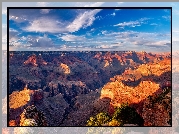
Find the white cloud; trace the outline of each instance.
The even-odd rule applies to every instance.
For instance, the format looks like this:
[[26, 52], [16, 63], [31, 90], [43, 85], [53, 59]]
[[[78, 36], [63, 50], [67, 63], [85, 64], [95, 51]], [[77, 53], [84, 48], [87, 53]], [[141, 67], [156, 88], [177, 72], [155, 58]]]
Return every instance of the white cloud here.
[[23, 17], [13, 16], [13, 15], [9, 17], [9, 19], [14, 21], [18, 23], [20, 23], [28, 20], [26, 19], [28, 18]]
[[164, 12], [169, 13], [170, 11], [170, 9], [164, 9]]
[[125, 2], [117, 2], [119, 6], [120, 5], [124, 3]]
[[98, 7], [104, 4], [106, 2], [97, 2], [93, 3], [89, 5], [85, 5], [85, 7]]
[[160, 47], [165, 46], [166, 46], [170, 44], [170, 41], [166, 40], [162, 40], [160, 41], [156, 41], [144, 44], [147, 46], [147, 45], [154, 46], [162, 46]]
[[77, 17], [71, 22], [62, 23], [59, 19], [58, 21], [50, 17], [44, 17], [38, 18], [32, 21], [30, 25], [24, 28], [22, 28], [23, 30], [33, 32], [31, 31], [42, 32], [58, 33], [65, 32], [73, 32], [77, 31], [82, 28], [85, 28], [92, 25], [95, 19], [96, 19], [95, 16], [101, 9], [96, 9], [94, 10], [86, 11], [77, 15]]
[[161, 17], [168, 21], [171, 21], [171, 16], [163, 16]]
[[71, 24], [67, 26], [67, 28], [69, 32], [73, 32], [77, 31], [81, 28], [85, 28], [92, 25], [95, 19], [95, 15], [100, 11], [102, 10], [100, 9], [94, 9], [96, 10], [87, 11], [83, 13], [82, 13], [76, 17], [76, 18]]
[[149, 24], [151, 25], [156, 26], [159, 24], [153, 23]]
[[141, 25], [146, 22], [144, 21], [150, 19], [148, 18], [141, 18], [141, 19], [134, 21], [125, 22], [114, 25], [114, 26], [127, 27], [125, 26], [132, 27], [141, 26]]
[[40, 17], [42, 18], [39, 18], [33, 21], [32, 22], [30, 25], [24, 28], [22, 28], [23, 30], [32, 32], [36, 31], [37, 32], [46, 32], [55, 33], [64, 32], [67, 30], [65, 29], [63, 24], [58, 22], [57, 24], [56, 20], [54, 20], [50, 18], [44, 17]]
[[11, 41], [13, 42], [9, 42], [9, 47], [11, 47], [18, 48], [22, 46], [22, 43], [17, 41]]
[[68, 34], [66, 35], [65, 35], [61, 37], [60, 38], [66, 41], [84, 41], [85, 39], [85, 37], [83, 36], [77, 36], [69, 34]]
[[124, 22], [114, 25], [115, 26], [125, 27], [128, 26], [130, 27], [141, 26], [141, 24], [143, 24], [145, 20], [148, 20], [150, 18], [141, 18], [141, 19], [134, 21]]
[[42, 14], [47, 14], [53, 9], [41, 9], [40, 12]]
[[44, 7], [48, 6], [48, 2], [37, 2], [36, 6], [39, 7]]
[[115, 13], [115, 12], [110, 15], [114, 16], [117, 15]]
[[101, 33], [105, 35], [107, 33], [106, 29], [105, 31], [101, 31]]
[[14, 29], [10, 28], [9, 31], [9, 39], [16, 37], [18, 35], [18, 31]]
[[101, 48], [110, 48], [110, 46], [108, 45], [102, 45], [97, 47]]
[[26, 41], [27, 39], [27, 37], [23, 36], [19, 39], [22, 41]]
[[[156, 50], [160, 50], [162, 48], [171, 48], [170, 39], [170, 34], [158, 33], [139, 32], [134, 31], [118, 32], [113, 32], [107, 31], [104, 35], [103, 33], [103, 37], [96, 37], [94, 40], [103, 42], [102, 45], [107, 45], [105, 44], [104, 40], [108, 42], [105, 42], [108, 43], [109, 45], [109, 47], [111, 46], [116, 47], [120, 45], [128, 47], [132, 49], [132, 48], [136, 50], [138, 49], [149, 49], [150, 47], [154, 47], [158, 49]], [[138, 47], [142, 47], [140, 48]]]
[[97, 7], [101, 6], [106, 2], [75, 2], [75, 6], [80, 7]]
[[92, 28], [90, 31], [93, 32], [91, 31], [95, 31], [95, 28]]
[[28, 43], [31, 44], [30, 47], [50, 47], [54, 46], [54, 45], [51, 39], [47, 37], [47, 35], [42, 36], [44, 37], [31, 38], [29, 37]]

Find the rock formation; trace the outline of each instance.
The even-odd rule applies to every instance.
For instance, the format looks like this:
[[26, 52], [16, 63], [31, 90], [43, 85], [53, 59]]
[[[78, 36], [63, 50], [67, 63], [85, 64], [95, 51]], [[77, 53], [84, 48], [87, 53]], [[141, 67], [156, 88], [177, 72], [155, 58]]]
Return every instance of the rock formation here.
[[[142, 116], [142, 111], [145, 100], [150, 95], [158, 95], [163, 92], [162, 88], [171, 86], [171, 54], [166, 54], [139, 52], [131, 51], [107, 52], [33, 52], [14, 52], [10, 53], [9, 80], [10, 111], [10, 119], [13, 126], [13, 119], [19, 126], [20, 115], [26, 107], [33, 105], [36, 106], [38, 110], [43, 111], [49, 126], [63, 126], [67, 125], [72, 126], [76, 125], [78, 126], [86, 124], [86, 120], [91, 116], [101, 111], [105, 111], [111, 114], [114, 112], [114, 106], [119, 106], [124, 102], [128, 102], [137, 109], [137, 110]], [[26, 97], [23, 101], [17, 100], [20, 96]], [[28, 85], [28, 90], [23, 89], [26, 84]], [[32, 120], [27, 120], [27, 122], [35, 122]], [[110, 101], [104, 101], [107, 97]]]
[[[157, 103], [152, 109], [153, 110], [149, 109], [146, 110], [147, 105], [151, 104], [151, 102], [148, 102], [147, 96], [160, 96], [166, 90], [161, 90], [167, 88], [171, 88], [171, 68], [170, 61], [168, 60], [163, 60], [157, 63], [152, 63], [148, 65], [146, 64], [141, 65], [135, 70], [130, 69], [125, 71], [122, 75], [118, 75], [116, 76], [102, 88], [100, 98], [102, 98], [107, 97], [111, 99], [111, 105], [120, 107], [122, 103], [126, 103], [126, 102], [132, 106], [134, 106], [140, 114], [141, 115], [145, 116], [145, 126], [163, 126], [167, 125], [167, 121], [169, 120], [169, 110], [171, 113], [171, 108], [169, 108], [165, 111], [165, 118], [160, 119], [154, 116], [162, 117], [160, 116], [162, 115], [157, 115], [162, 112], [159, 111], [164, 108], [163, 104], [162, 106]], [[168, 95], [169, 99], [167, 102], [164, 102], [170, 106], [171, 94]], [[149, 114], [150, 112], [150, 117], [154, 117], [148, 121], [149, 115], [145, 115], [148, 113]], [[155, 112], [155, 114], [151, 115]], [[151, 120], [156, 120], [154, 121]]]
[[48, 125], [45, 117], [43, 113], [37, 110], [37, 109], [34, 105], [30, 105], [32, 106], [29, 106], [25, 108], [20, 116], [20, 126], [46, 126]]

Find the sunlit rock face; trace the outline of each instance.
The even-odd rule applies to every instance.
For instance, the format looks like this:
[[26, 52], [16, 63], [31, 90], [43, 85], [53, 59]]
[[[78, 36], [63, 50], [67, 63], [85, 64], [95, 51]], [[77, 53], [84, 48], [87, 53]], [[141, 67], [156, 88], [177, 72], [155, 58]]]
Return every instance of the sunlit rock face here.
[[70, 67], [69, 69], [68, 65], [61, 63], [60, 66], [65, 74], [70, 74]]
[[[170, 97], [167, 99], [163, 98], [164, 103], [166, 103], [168, 107], [167, 110], [164, 110], [165, 105], [162, 105], [158, 103], [155, 103], [154, 107], [150, 108], [147, 108], [149, 104], [153, 103], [151, 102], [147, 102], [149, 101], [148, 97], [150, 96], [157, 97], [161, 95], [165, 90], [162, 89], [167, 88], [167, 87], [171, 88], [171, 60], [167, 59], [164, 59], [159, 62], [155, 63], [145, 64], [140, 65], [138, 68], [125, 70], [125, 72], [121, 75], [117, 75], [110, 79], [111, 81], [104, 85], [104, 86], [101, 91], [101, 95], [100, 98], [103, 98], [107, 97], [111, 99], [111, 100], [110, 104], [114, 106], [121, 106], [122, 103], [126, 103], [126, 102], [130, 105], [135, 107], [138, 113], [144, 118], [145, 122], [144, 126], [164, 126], [169, 125], [168, 122], [170, 118], [169, 116], [169, 112], [171, 112], [171, 90], [170, 93], [166, 96]], [[162, 116], [163, 113], [164, 118], [157, 118]]]
[[170, 62], [169, 60], [165, 60], [158, 63], [146, 64], [141, 65], [136, 69], [132, 70], [132, 69], [125, 70], [125, 72], [121, 75], [117, 75], [113, 77], [113, 80], [111, 77], [111, 82], [109, 82], [105, 85], [104, 86], [101, 91], [101, 98], [106, 97], [108, 97], [112, 99], [111, 103], [112, 103], [117, 106], [119, 103], [119, 105], [124, 102], [133, 103], [138, 103], [143, 100], [148, 96], [151, 95], [156, 92], [161, 92], [161, 87], [170, 86], [171, 86], [171, 69]]
[[28, 60], [27, 60], [23, 63], [26, 65], [30, 64], [34, 66], [38, 66], [37, 62], [37, 58], [36, 55], [33, 55], [29, 57]]
[[34, 54], [30, 56], [29, 56], [27, 60], [25, 62], [24, 60], [24, 65], [30, 65], [34, 66], [43, 65], [47, 65], [47, 62], [42, 58], [41, 54], [37, 56]]
[[[138, 103], [144, 99], [148, 96], [151, 95], [159, 89], [159, 84], [156, 84], [150, 81], [144, 81], [140, 82], [140, 84], [136, 87], [132, 87], [126, 86], [121, 82], [120, 82], [117, 81], [106, 84], [102, 89], [101, 94], [101, 98], [107, 97], [111, 98], [111, 103], [115, 106], [121, 106], [122, 103], [128, 102], [130, 104], [134, 103]], [[150, 89], [152, 90], [149, 90]]]
[[20, 91], [15, 91], [10, 95], [9, 96], [9, 120], [15, 120], [16, 124], [19, 124], [20, 119], [19, 115], [22, 113], [23, 109], [27, 107], [28, 106], [33, 104], [33, 96], [31, 95], [31, 91], [28, 89], [24, 88], [24, 90]]

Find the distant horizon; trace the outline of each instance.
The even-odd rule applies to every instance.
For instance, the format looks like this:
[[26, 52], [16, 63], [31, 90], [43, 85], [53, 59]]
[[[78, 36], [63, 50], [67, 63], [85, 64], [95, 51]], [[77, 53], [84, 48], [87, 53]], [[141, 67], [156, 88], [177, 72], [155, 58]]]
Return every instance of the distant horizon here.
[[[122, 51], [123, 50], [119, 51], [114, 51], [116, 50], [111, 51], [103, 50], [99, 51], [95, 50], [97, 51], [93, 50], [95, 51], [81, 50], [78, 50], [74, 51], [9, 51], [9, 53], [12, 52], [40, 52], [38, 53], [43, 52], [58, 52], [56, 53], [61, 52], [134, 52], [139, 53], [143, 52], [155, 54], [161, 54], [165, 53], [163, 54], [167, 53], [171, 53], [171, 51], [159, 52], [153, 52], [139, 51], [132, 51], [128, 50], [124, 51], [126, 50]], [[1, 51], [6, 51], [7, 53], [7, 50], [3, 50]], [[179, 53], [177, 50], [176, 53], [178, 52]]]

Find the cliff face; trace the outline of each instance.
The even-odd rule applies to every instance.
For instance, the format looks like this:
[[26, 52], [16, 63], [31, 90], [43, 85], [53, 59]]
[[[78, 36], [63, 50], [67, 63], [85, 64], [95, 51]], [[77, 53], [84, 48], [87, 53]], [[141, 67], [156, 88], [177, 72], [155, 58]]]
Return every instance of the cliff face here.
[[[165, 102], [169, 107], [161, 112], [164, 107], [164, 106], [157, 102], [152, 106], [149, 109], [148, 107], [151, 103], [148, 98], [148, 96], [152, 96], [155, 97], [159, 96], [164, 92], [163, 89], [167, 87], [171, 87], [171, 69], [170, 60], [166, 59], [168, 60], [163, 60], [157, 63], [146, 64], [140, 65], [137, 69], [133, 70], [132, 69], [126, 70], [125, 71], [122, 75], [118, 75], [112, 78], [111, 77], [111, 82], [108, 82], [102, 89], [100, 98], [102, 98], [107, 97], [111, 99], [110, 103], [114, 106], [118, 106], [120, 107], [122, 103], [127, 103], [135, 107], [140, 115], [144, 117], [145, 122], [145, 126], [163, 126], [167, 125], [167, 121], [169, 120], [169, 110], [171, 113], [171, 89], [167, 96], [169, 97], [167, 101]], [[160, 118], [162, 113], [164, 114], [165, 118]], [[165, 100], [165, 98], [162, 99]]]
[[42, 57], [40, 53], [37, 57], [34, 53], [32, 56], [31, 54], [28, 58], [24, 63], [24, 65], [30, 65], [34, 66], [43, 65], [47, 65], [47, 63]]
[[[150, 81], [144, 81], [140, 82], [138, 86], [137, 87], [133, 87], [125, 86], [122, 82], [114, 81], [116, 82], [111, 82], [105, 85], [102, 89], [101, 94], [101, 98], [107, 97], [111, 98], [111, 102], [114, 106], [118, 106], [120, 107], [122, 103], [128, 102], [129, 104], [134, 103], [138, 103], [144, 99], [148, 96], [155, 92], [159, 89], [159, 84], [156, 84]], [[152, 90], [149, 90], [150, 89]]]
[[[10, 95], [9, 96], [9, 121], [10, 119], [12, 123], [14, 119], [14, 123], [17, 125], [19, 125], [20, 121], [20, 115], [26, 107], [32, 105], [33, 103], [33, 96], [32, 98], [30, 90], [26, 89], [25, 89], [21, 91], [15, 91]], [[10, 123], [11, 125], [13, 124], [11, 123]]]

